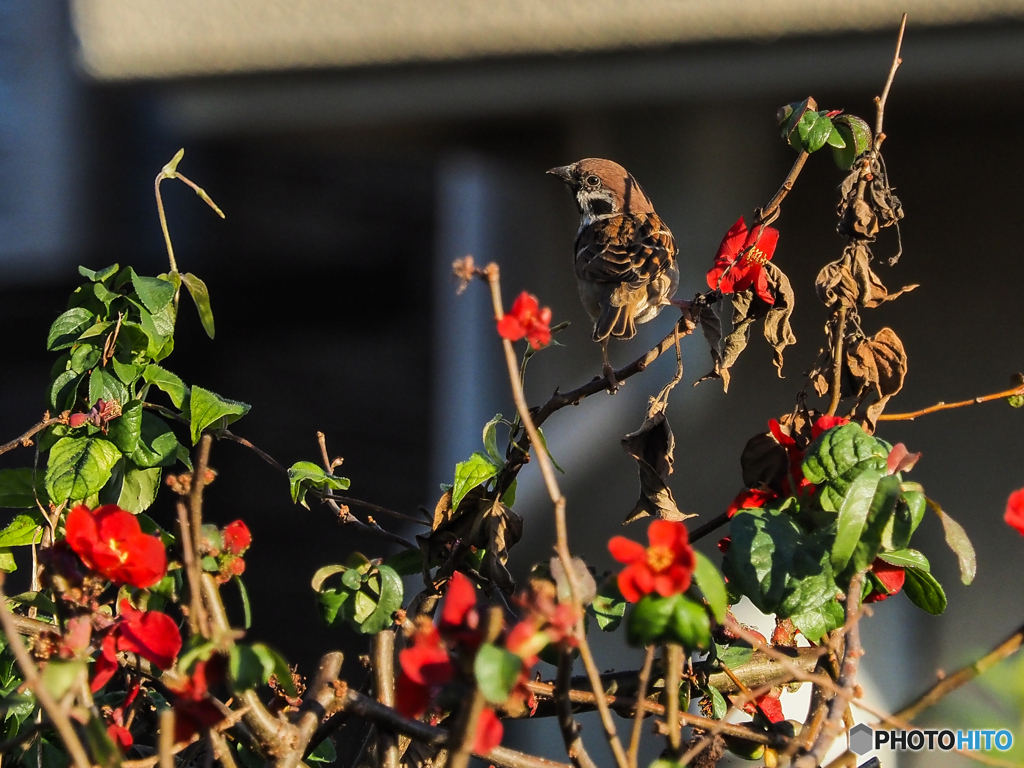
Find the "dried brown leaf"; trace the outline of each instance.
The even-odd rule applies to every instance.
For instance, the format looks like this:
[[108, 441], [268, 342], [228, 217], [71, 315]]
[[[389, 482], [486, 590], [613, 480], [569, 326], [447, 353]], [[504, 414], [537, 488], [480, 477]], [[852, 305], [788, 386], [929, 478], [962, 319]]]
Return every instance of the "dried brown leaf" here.
[[789, 461], [786, 451], [772, 436], [766, 433], [760, 433], [748, 439], [740, 458], [744, 486], [751, 489], [775, 486], [782, 481], [788, 471]]
[[769, 289], [775, 298], [775, 303], [769, 308], [765, 317], [764, 328], [764, 336], [774, 350], [773, 362], [780, 378], [782, 377], [783, 353], [784, 348], [797, 342], [789, 322], [795, 307], [795, 295], [788, 278], [774, 263], [769, 262], [763, 266], [768, 276]]
[[675, 439], [665, 413], [665, 403], [659, 401], [652, 408], [640, 429], [625, 436], [622, 440], [623, 449], [637, 461], [640, 486], [640, 498], [624, 521], [624, 525], [653, 514], [662, 519], [677, 521], [686, 519], [695, 515], [684, 515], [678, 508], [667, 482], [673, 470]]
[[861, 339], [847, 349], [846, 356], [847, 367], [858, 388], [857, 396], [863, 396], [873, 390], [876, 399], [862, 403], [865, 407], [863, 414], [869, 428], [873, 431], [879, 415], [883, 412], [888, 400], [902, 389], [908, 365], [908, 359], [902, 343], [893, 330], [884, 328], [871, 338]]
[[857, 306], [873, 308], [919, 286], [916, 285], [907, 286], [891, 294], [870, 267], [871, 253], [866, 242], [861, 240], [852, 240], [847, 246], [839, 260], [826, 264], [819, 273], [815, 282], [817, 293], [822, 302], [829, 307], [841, 302], [847, 306]]
[[869, 166], [859, 161], [840, 186], [840, 200], [837, 211], [839, 217], [838, 230], [844, 236], [868, 240], [873, 240], [881, 229], [893, 225], [903, 218], [902, 204], [892, 191], [880, 155], [869, 160]]

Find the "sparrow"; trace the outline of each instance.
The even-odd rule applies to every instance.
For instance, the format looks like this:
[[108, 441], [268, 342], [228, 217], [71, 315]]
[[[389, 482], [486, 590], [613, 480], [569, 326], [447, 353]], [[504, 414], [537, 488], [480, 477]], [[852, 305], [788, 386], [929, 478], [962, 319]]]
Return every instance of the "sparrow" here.
[[582, 303], [594, 322], [593, 339], [601, 344], [604, 374], [613, 393], [617, 386], [607, 349], [609, 338], [630, 339], [636, 334], [636, 325], [653, 319], [671, 300], [678, 286], [677, 246], [669, 228], [655, 212], [653, 205], [633, 176], [619, 164], [605, 159], [589, 158], [546, 171], [564, 181], [574, 193], [581, 219], [574, 246], [574, 267]]

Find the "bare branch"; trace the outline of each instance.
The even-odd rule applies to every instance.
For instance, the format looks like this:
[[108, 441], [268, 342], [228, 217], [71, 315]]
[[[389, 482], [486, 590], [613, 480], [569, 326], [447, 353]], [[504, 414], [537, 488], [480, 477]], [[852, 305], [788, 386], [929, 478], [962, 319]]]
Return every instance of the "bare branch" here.
[[31, 438], [39, 432], [55, 424], [67, 424], [68, 413], [66, 412], [60, 416], [51, 418], [48, 416], [25, 432], [20, 436], [0, 446], [0, 454], [5, 453], [17, 447], [22, 446], [26, 447], [32, 445]]
[[568, 756], [574, 768], [597, 768], [586, 749], [580, 736], [580, 729], [574, 718], [572, 702], [569, 697], [572, 677], [573, 657], [571, 653], [565, 646], [559, 649], [558, 671], [554, 693], [554, 698], [559, 726]]
[[877, 421], [890, 421], [913, 420], [917, 417], [948, 409], [954, 409], [987, 402], [1004, 399], [1015, 396], [1024, 396], [1024, 385], [989, 395], [980, 396], [972, 399], [950, 403], [940, 402], [930, 407], [907, 413], [882, 414], [878, 417]]
[[649, 645], [646, 650], [645, 661], [639, 676], [634, 719], [627, 756], [631, 768], [638, 768], [638, 754], [643, 720], [646, 710], [646, 697], [655, 651], [654, 645]]

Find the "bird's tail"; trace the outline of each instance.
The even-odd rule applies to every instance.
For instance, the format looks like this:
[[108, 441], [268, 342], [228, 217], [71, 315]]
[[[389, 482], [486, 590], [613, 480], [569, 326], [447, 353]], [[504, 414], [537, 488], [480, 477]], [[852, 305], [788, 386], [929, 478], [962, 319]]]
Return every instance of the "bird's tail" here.
[[602, 341], [610, 336], [621, 339], [631, 339], [636, 333], [636, 327], [634, 318], [635, 308], [631, 303], [620, 306], [615, 306], [608, 302], [602, 307], [602, 312], [595, 324], [593, 336], [594, 341]]

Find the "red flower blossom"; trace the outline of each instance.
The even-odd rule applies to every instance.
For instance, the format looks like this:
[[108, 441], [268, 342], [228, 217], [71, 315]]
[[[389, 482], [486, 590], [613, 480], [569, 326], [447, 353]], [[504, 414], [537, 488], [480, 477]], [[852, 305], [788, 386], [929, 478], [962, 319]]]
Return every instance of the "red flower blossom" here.
[[67, 517], [65, 539], [87, 567], [117, 584], [126, 584], [140, 588], [151, 587], [164, 577], [167, 565], [165, 548], [158, 537], [143, 534], [136, 517], [114, 505], [105, 505], [93, 511], [81, 504], [72, 510]]
[[806, 490], [813, 492], [814, 487], [805, 477], [802, 469], [803, 451], [798, 448], [798, 444], [795, 438], [784, 431], [778, 420], [772, 419], [768, 422], [770, 432], [777, 442], [786, 450], [790, 463], [788, 472], [781, 484], [781, 490], [786, 494], [792, 494], [792, 480], [797, 479], [797, 486], [796, 493], [801, 493]]
[[148, 660], [161, 669], [168, 669], [173, 665], [182, 645], [181, 637], [176, 623], [168, 615], [154, 611], [139, 611], [132, 607], [127, 599], [122, 599], [119, 604], [120, 620], [103, 640], [101, 654], [97, 659], [95, 675], [91, 687], [94, 692], [102, 688], [118, 669], [116, 653], [120, 651], [134, 653]]
[[477, 592], [471, 580], [460, 572], [455, 572], [450, 581], [441, 615], [439, 629], [446, 639], [472, 650], [478, 647], [482, 641], [480, 629], [480, 617], [476, 608]]
[[476, 736], [473, 748], [474, 753], [483, 756], [500, 744], [503, 734], [503, 725], [493, 710], [485, 707], [481, 712], [477, 725]]
[[763, 266], [773, 257], [780, 233], [775, 228], [759, 226], [748, 232], [744, 219], [740, 218], [727, 233], [718, 250], [714, 266], [707, 274], [708, 287], [721, 290], [724, 295], [743, 291], [753, 286], [758, 296], [769, 305], [774, 305], [774, 297], [768, 289], [767, 277]]
[[778, 494], [772, 490], [758, 489], [743, 489], [734, 499], [727, 508], [727, 515], [730, 519], [735, 513], [741, 509], [761, 508], [770, 500], [777, 498]]
[[429, 620], [424, 619], [418, 623], [412, 646], [399, 652], [400, 673], [396, 685], [396, 709], [406, 717], [415, 718], [423, 714], [444, 685], [452, 679], [455, 669], [449, 657], [448, 649], [443, 643], [438, 631]]
[[816, 420], [812, 426], [811, 434], [812, 440], [815, 439], [825, 432], [834, 427], [841, 426], [849, 423], [849, 419], [836, 416], [823, 415]]
[[688, 531], [683, 523], [656, 519], [648, 528], [650, 546], [645, 548], [641, 544], [621, 536], [613, 537], [609, 543], [609, 549], [615, 560], [628, 565], [617, 577], [618, 586], [624, 598], [630, 602], [638, 602], [644, 595], [655, 592], [664, 597], [683, 593], [689, 588], [696, 559], [688, 541]]
[[107, 733], [110, 738], [120, 750], [124, 754], [133, 744], [133, 738], [128, 730], [121, 725], [113, 723], [107, 726]]
[[197, 662], [190, 677], [175, 685], [168, 684], [168, 688], [175, 694], [173, 703], [175, 712], [175, 741], [180, 742], [189, 740], [198, 731], [207, 729], [225, 719], [220, 710], [209, 697], [209, 687], [217, 683], [223, 677], [224, 657], [215, 654], [209, 660]]
[[781, 690], [777, 689], [773, 689], [760, 697], [754, 702], [748, 702], [743, 706], [743, 710], [750, 714], [760, 713], [764, 716], [772, 723], [780, 722], [785, 719], [780, 700]]
[[525, 336], [528, 340], [533, 349], [538, 349], [550, 343], [551, 337], [550, 325], [551, 315], [550, 307], [541, 308], [536, 297], [525, 291], [518, 296], [511, 309], [497, 324], [498, 334], [509, 341], [517, 341]]
[[872, 603], [882, 601], [899, 592], [903, 587], [905, 580], [905, 569], [880, 559], [876, 559], [872, 564], [871, 571], [883, 585], [886, 591], [874, 591], [863, 602]]
[[1024, 488], [1011, 493], [1009, 497], [1004, 517], [1005, 522], [1024, 536]]
[[236, 520], [225, 527], [223, 531], [223, 540], [225, 548], [229, 553], [236, 555], [241, 555], [250, 547], [252, 539], [250, 531], [246, 525], [242, 520]]

